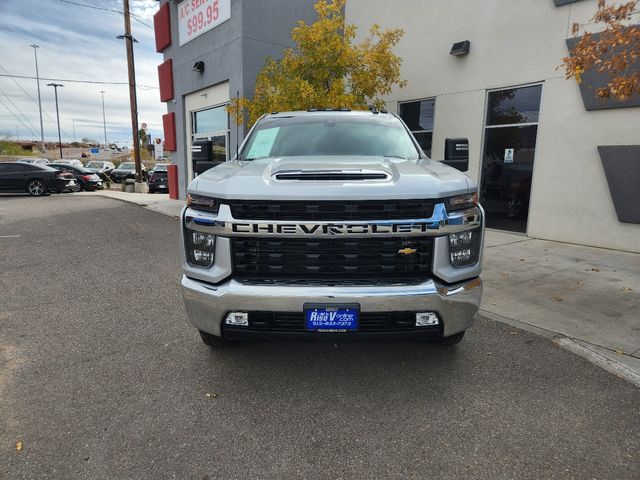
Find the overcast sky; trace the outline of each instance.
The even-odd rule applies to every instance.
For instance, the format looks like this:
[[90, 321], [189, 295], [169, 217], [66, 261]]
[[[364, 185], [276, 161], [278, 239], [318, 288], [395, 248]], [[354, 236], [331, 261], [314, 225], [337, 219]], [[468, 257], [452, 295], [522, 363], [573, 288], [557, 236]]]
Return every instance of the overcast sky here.
[[[0, 75], [6, 75], [35, 76], [34, 54], [30, 44], [39, 44], [38, 57], [40, 78], [120, 82], [125, 85], [75, 83], [62, 81], [65, 86], [58, 91], [63, 142], [73, 140], [73, 124], [75, 123], [76, 138], [90, 137], [103, 142], [102, 111], [100, 90], [105, 90], [105, 104], [108, 141], [131, 142], [131, 135], [126, 56], [124, 41], [114, 38], [124, 32], [124, 22], [122, 14], [87, 8], [93, 6], [122, 12], [122, 0], [0, 0]], [[167, 111], [159, 99], [157, 67], [162, 61], [162, 55], [155, 52], [153, 25], [153, 15], [159, 7], [156, 0], [130, 0], [132, 13], [132, 31], [139, 43], [135, 44], [136, 78], [138, 85], [139, 122], [148, 124], [151, 136], [162, 135], [161, 115]], [[9, 135], [15, 139], [17, 126], [20, 139], [40, 138], [36, 80], [0, 76], [0, 138]], [[41, 89], [45, 140], [57, 141], [54, 94], [53, 88], [45, 85], [52, 80], [40, 80]]]

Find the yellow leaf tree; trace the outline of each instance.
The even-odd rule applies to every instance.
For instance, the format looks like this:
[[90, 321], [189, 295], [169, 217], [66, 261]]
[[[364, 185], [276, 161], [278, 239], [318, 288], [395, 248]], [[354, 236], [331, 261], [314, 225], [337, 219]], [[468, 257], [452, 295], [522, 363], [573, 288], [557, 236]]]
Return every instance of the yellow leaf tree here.
[[580, 84], [584, 72], [594, 69], [600, 72], [604, 72], [609, 76], [607, 85], [596, 90], [596, 96], [603, 98], [610, 98], [623, 102], [635, 95], [640, 93], [640, 26], [632, 24], [633, 16], [638, 13], [638, 0], [630, 1], [620, 5], [610, 4], [603, 0], [599, 0], [597, 12], [588, 24], [600, 24], [605, 27], [601, 32], [594, 34], [585, 30], [583, 25], [573, 24], [573, 34], [581, 37], [571, 52], [570, 56], [563, 58], [563, 65], [565, 69], [566, 79], [573, 78]]
[[391, 93], [393, 86], [404, 87], [407, 82], [400, 79], [401, 59], [393, 53], [392, 49], [400, 40], [403, 34], [401, 29], [382, 30], [377, 24], [371, 27], [368, 37], [358, 44], [354, 44], [357, 26], [345, 23], [344, 12], [346, 0], [318, 0], [315, 5], [318, 19], [309, 25], [302, 21], [292, 30], [291, 38], [297, 46], [284, 51], [283, 57], [279, 60], [268, 58], [265, 65], [257, 77], [253, 99], [243, 97], [233, 100], [227, 108], [238, 123], [243, 123], [246, 113], [250, 127], [262, 114], [274, 111], [306, 110], [312, 108], [336, 108], [367, 109], [370, 104], [383, 109], [384, 103], [381, 97]]

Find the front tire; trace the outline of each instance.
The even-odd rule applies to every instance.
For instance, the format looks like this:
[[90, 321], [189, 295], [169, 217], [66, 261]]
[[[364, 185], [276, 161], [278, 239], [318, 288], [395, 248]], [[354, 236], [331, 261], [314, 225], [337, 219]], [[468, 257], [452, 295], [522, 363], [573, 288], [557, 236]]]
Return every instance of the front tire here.
[[215, 336], [203, 331], [198, 330], [203, 343], [211, 348], [216, 349], [222, 349], [228, 347], [230, 343], [229, 341], [221, 337]]
[[464, 337], [465, 333], [465, 331], [463, 331], [456, 334], [446, 337], [444, 337], [436, 342], [440, 345], [447, 346], [452, 346], [457, 344], [461, 342]]
[[44, 181], [37, 179], [31, 179], [27, 184], [27, 192], [32, 196], [43, 196], [46, 192], [46, 186]]

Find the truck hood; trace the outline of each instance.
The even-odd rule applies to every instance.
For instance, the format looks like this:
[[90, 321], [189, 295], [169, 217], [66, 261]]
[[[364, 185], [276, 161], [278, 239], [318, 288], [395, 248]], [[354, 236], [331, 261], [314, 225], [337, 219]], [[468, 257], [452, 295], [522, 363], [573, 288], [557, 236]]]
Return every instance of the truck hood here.
[[[187, 189], [189, 193], [211, 196], [225, 199], [266, 200], [303, 200], [308, 199], [325, 200], [438, 198], [467, 193], [476, 189], [475, 184], [465, 175], [456, 169], [428, 159], [407, 160], [375, 156], [353, 156], [349, 157], [327, 156], [311, 157], [291, 157], [267, 158], [250, 161], [230, 161], [213, 168], [194, 179]], [[378, 177], [374, 179], [357, 179], [364, 174]], [[340, 178], [346, 175], [348, 179]], [[286, 179], [292, 176], [296, 179]]]

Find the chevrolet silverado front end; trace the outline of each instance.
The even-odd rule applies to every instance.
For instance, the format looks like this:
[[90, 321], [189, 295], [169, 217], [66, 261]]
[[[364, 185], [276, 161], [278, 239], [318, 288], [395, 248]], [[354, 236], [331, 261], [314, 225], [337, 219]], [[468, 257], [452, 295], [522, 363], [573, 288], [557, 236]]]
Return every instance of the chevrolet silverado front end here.
[[423, 339], [449, 344], [457, 343], [474, 321], [481, 300], [482, 286], [480, 278], [485, 219], [477, 200], [477, 188], [468, 177], [454, 169], [426, 157], [404, 124], [395, 115], [375, 112], [318, 111], [278, 113], [264, 116], [251, 130], [236, 159], [207, 171], [192, 182], [181, 223], [183, 265], [182, 290], [188, 316], [208, 346], [222, 346], [230, 340], [259, 339], [341, 340], [348, 339]]

